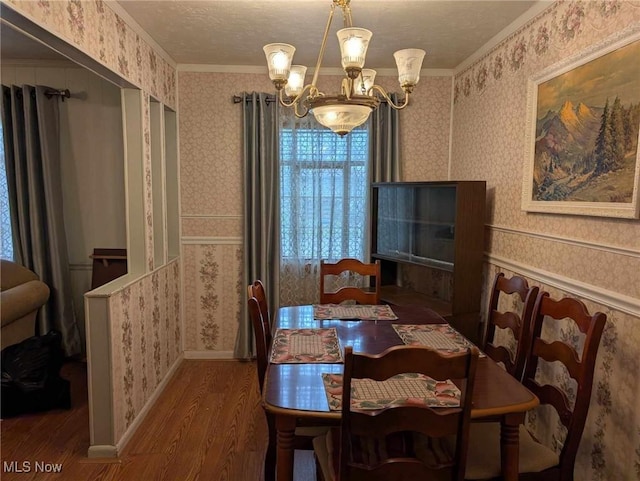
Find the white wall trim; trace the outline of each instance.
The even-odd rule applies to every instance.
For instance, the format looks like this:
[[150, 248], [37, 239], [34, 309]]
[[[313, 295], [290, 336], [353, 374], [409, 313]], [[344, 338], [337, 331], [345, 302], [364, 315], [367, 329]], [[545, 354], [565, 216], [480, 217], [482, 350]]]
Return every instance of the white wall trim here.
[[152, 275], [156, 272], [167, 268], [175, 262], [180, 262], [181, 257], [179, 256], [171, 259], [165, 264], [156, 267], [152, 270], [144, 273], [128, 273], [109, 282], [95, 289], [85, 293], [85, 298], [91, 298], [110, 297], [128, 287]]
[[182, 213], [181, 218], [186, 218], [188, 219], [193, 218], [200, 219], [198, 218], [211, 219], [240, 219], [244, 216], [240, 215], [220, 215], [198, 214], [183, 214]]
[[577, 247], [592, 249], [635, 258], [640, 258], [640, 250], [608, 244], [597, 243], [569, 237], [531, 231], [520, 229], [516, 229], [504, 226], [487, 224], [486, 227], [495, 231], [541, 239], [565, 244]]
[[116, 448], [118, 453], [121, 453], [124, 448], [130, 440], [140, 425], [144, 420], [153, 407], [155, 403], [164, 391], [167, 385], [174, 375], [182, 361], [184, 357], [180, 355], [179, 356], [167, 372], [161, 382], [159, 383], [154, 392], [137, 415], [132, 423], [122, 436], [121, 439], [116, 442]]
[[[266, 77], [268, 74], [267, 66], [227, 65], [199, 64], [177, 64], [177, 72], [223, 73], [244, 74], [260, 74]], [[422, 69], [420, 73], [421, 77], [451, 77], [455, 74], [453, 69]], [[344, 76], [344, 70], [340, 68], [331, 68], [321, 67], [320, 76]], [[377, 76], [384, 76], [397, 77], [397, 70], [390, 68], [377, 69]], [[307, 74], [311, 75], [315, 72], [315, 68], [309, 68]]]
[[503, 41], [523, 27], [523, 26], [536, 17], [553, 4], [555, 0], [540, 0], [520, 16], [492, 38], [461, 63], [454, 69], [454, 77], [462, 72], [482, 58]]
[[116, 446], [110, 445], [93, 445], [88, 448], [87, 457], [90, 458], [117, 458], [118, 451]]
[[138, 35], [157, 53], [174, 68], [178, 67], [176, 63], [170, 56], [128, 13], [117, 1], [111, 0], [105, 0], [106, 5], [118, 16]]
[[206, 351], [188, 350], [184, 350], [184, 359], [195, 359], [199, 360], [214, 359], [225, 359], [223, 360], [235, 359], [233, 351]]
[[454, 105], [455, 82], [455, 77], [452, 76], [451, 81], [450, 106], [450, 120], [449, 131], [448, 154], [447, 179], [451, 181], [452, 169], [453, 142], [454, 113], [455, 103]]
[[190, 72], [213, 73], [226, 73], [249, 74], [262, 74], [267, 75], [267, 67], [257, 66], [235, 65], [224, 65], [202, 64], [185, 64], [179, 63], [177, 66], [177, 72]]
[[70, 264], [69, 265], [69, 269], [72, 271], [92, 271], [93, 267], [93, 263], [72, 263]]
[[219, 237], [197, 236], [183, 236], [181, 240], [183, 245], [239, 245], [243, 244], [243, 237]]
[[640, 299], [635, 298], [611, 291], [601, 287], [589, 284], [554, 273], [540, 269], [506, 258], [488, 253], [485, 253], [485, 258], [487, 262], [498, 266], [503, 267], [549, 286], [554, 287], [566, 292], [591, 301], [608, 306], [616, 310], [638, 317], [640, 317]]

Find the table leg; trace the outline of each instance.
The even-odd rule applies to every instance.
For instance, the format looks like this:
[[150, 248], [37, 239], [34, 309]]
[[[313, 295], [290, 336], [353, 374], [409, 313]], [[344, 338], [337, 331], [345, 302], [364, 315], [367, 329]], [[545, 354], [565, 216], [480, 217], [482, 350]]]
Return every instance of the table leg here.
[[519, 472], [519, 426], [522, 421], [524, 416], [519, 414], [504, 416], [501, 422], [501, 466], [504, 481], [517, 481]]
[[294, 438], [296, 423], [296, 418], [284, 415], [278, 415], [276, 419], [277, 435], [277, 481], [293, 481], [294, 463]]
[[267, 413], [268, 435], [268, 444], [265, 458], [264, 473], [264, 481], [275, 481], [276, 469], [276, 457], [277, 433], [274, 416], [270, 413]]

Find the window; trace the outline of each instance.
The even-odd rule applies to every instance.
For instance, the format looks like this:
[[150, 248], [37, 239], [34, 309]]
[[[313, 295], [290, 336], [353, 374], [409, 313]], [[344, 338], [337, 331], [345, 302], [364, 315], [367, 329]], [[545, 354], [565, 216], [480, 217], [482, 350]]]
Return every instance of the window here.
[[13, 259], [13, 251], [12, 238], [11, 223], [7, 182], [3, 130], [1, 122], [0, 125], [0, 228], [1, 232], [0, 243], [0, 257], [7, 259]]
[[347, 257], [364, 258], [367, 229], [369, 133], [367, 128], [356, 129], [342, 138], [331, 131], [316, 124], [314, 119], [305, 118], [284, 124], [280, 131], [281, 235], [281, 256], [283, 260], [303, 260], [336, 259]]

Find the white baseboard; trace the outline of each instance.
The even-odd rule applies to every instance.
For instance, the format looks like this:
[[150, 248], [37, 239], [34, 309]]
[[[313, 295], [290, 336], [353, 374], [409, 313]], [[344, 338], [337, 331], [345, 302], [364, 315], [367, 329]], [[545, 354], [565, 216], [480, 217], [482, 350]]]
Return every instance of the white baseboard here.
[[233, 351], [202, 351], [186, 350], [183, 354], [185, 359], [235, 359]]
[[582, 298], [587, 299], [600, 304], [608, 306], [615, 310], [640, 317], [640, 299], [631, 297], [596, 286], [563, 276], [559, 274], [543, 270], [506, 258], [486, 253], [485, 256], [487, 262], [499, 266], [503, 267], [549, 286], [554, 287]]
[[118, 451], [117, 446], [109, 445], [94, 445], [89, 447], [87, 454], [88, 458], [116, 458]]
[[133, 422], [128, 428], [120, 439], [116, 443], [116, 448], [117, 452], [122, 452], [122, 451], [146, 416], [153, 407], [153, 406], [164, 390], [166, 386], [173, 376], [178, 367], [183, 360], [183, 356], [179, 356], [170, 368], [151, 396], [147, 401], [136, 417]]

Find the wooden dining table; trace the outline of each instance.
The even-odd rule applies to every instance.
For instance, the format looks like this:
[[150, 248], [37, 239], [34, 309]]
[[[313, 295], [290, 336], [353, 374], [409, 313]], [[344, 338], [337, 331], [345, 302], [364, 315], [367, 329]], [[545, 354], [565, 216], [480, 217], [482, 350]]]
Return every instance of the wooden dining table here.
[[[266, 466], [273, 465], [269, 461], [269, 456], [276, 456], [276, 481], [293, 481], [294, 447], [294, 431], [299, 422], [340, 425], [340, 411], [330, 411], [322, 378], [322, 373], [343, 373], [343, 363], [291, 363], [276, 364], [270, 362], [266, 374], [263, 391], [263, 407], [274, 419], [274, 432], [270, 432]], [[478, 361], [473, 396], [472, 419], [494, 420], [501, 422], [501, 461], [503, 476], [506, 481], [516, 481], [518, 477], [519, 439], [519, 425], [523, 423], [526, 412], [539, 404], [538, 398], [490, 358], [482, 357]], [[274, 329], [336, 328], [341, 348], [352, 345], [354, 352], [373, 354], [381, 353], [389, 347], [404, 344], [391, 324], [430, 324], [447, 323], [444, 319], [434, 311], [422, 306], [391, 306], [398, 320], [314, 320], [313, 305], [280, 307], [275, 320]]]

